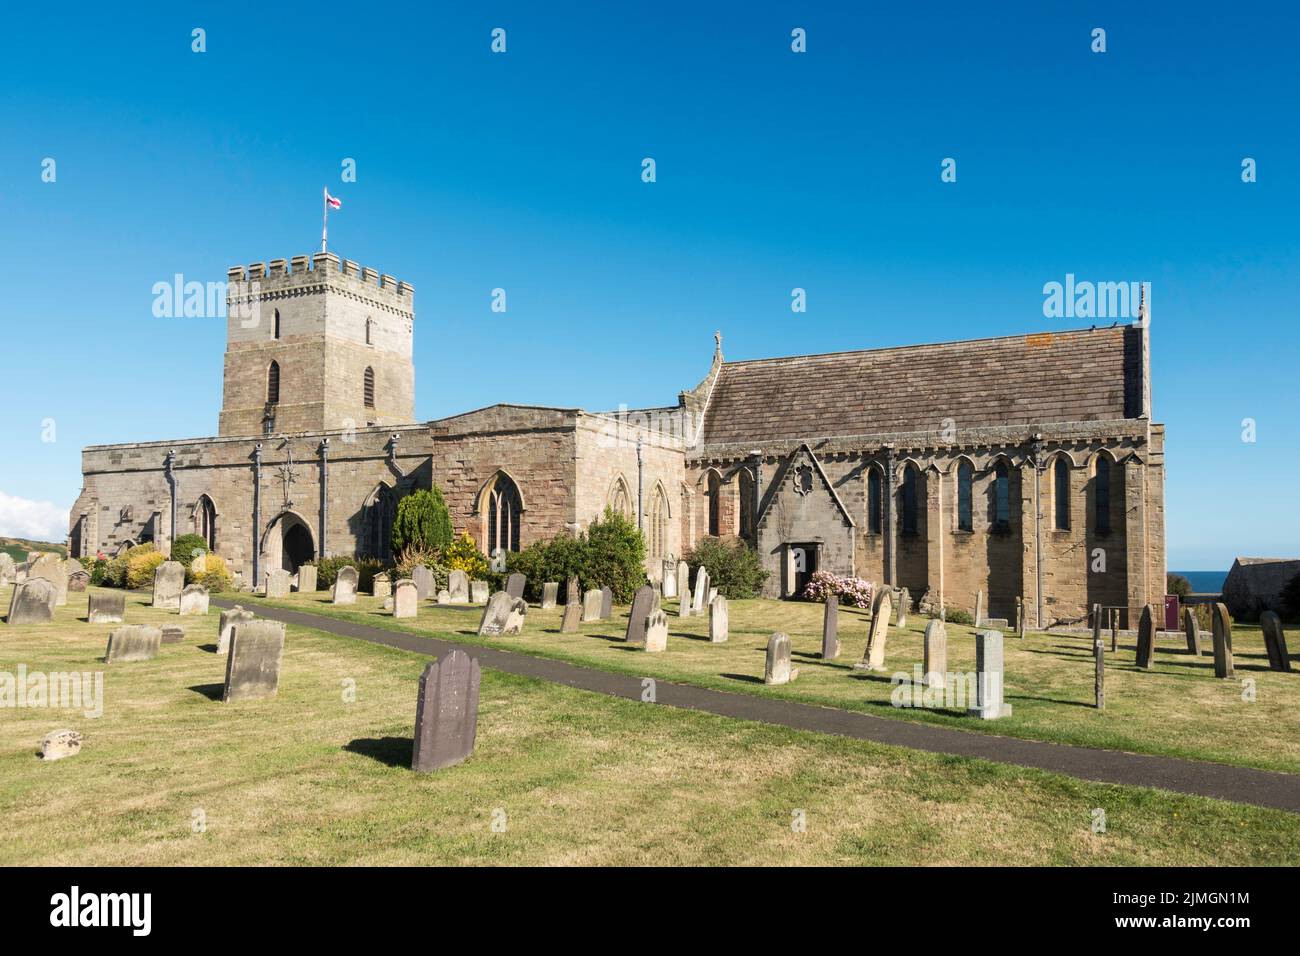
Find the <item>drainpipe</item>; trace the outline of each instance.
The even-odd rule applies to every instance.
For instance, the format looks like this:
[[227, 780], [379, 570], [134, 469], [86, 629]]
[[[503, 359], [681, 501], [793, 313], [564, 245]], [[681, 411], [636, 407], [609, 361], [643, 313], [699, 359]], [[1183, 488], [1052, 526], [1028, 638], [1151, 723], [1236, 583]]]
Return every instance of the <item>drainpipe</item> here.
[[318, 554], [318, 559], [323, 559], [327, 554], [326, 540], [328, 521], [328, 465], [329, 437], [323, 437], [320, 446], [321, 468], [320, 491], [320, 524]]
[[757, 546], [757, 523], [762, 500], [762, 468], [763, 462], [761, 450], [755, 449], [750, 452], [753, 462], [754, 484], [754, 492], [752, 506], [751, 533], [754, 539], [753, 545]]
[[177, 503], [176, 482], [174, 471], [175, 450], [171, 449], [167, 453], [164, 464], [164, 470], [169, 489], [170, 503], [169, 552], [171, 544], [175, 542], [176, 536]]
[[643, 496], [644, 474], [643, 445], [642, 436], [638, 434], [636, 447], [637, 461], [638, 485], [637, 508], [637, 522], [639, 530], [643, 530]]
[[1035, 550], [1037, 626], [1041, 629], [1044, 625], [1043, 584], [1041, 510], [1040, 502], [1041, 488], [1041, 473], [1043, 466], [1042, 454], [1044, 449], [1041, 434], [1035, 434], [1032, 449], [1034, 472], [1035, 539]]
[[259, 582], [261, 541], [260, 528], [260, 491], [262, 467], [262, 443], [256, 443], [253, 454], [254, 466], [254, 474], [252, 536], [253, 549], [252, 560], [252, 577], [251, 586], [255, 591]]
[[895, 492], [895, 458], [893, 444], [885, 444], [886, 476], [884, 495], [884, 504], [886, 511], [886, 556], [884, 572], [885, 576], [885, 584], [892, 588], [896, 586], [896, 521]]

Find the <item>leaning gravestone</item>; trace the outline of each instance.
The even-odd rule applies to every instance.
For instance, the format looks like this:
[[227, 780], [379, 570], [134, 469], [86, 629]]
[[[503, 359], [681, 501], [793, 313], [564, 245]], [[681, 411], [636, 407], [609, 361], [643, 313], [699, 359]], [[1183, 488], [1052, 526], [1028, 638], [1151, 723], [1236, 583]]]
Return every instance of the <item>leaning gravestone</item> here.
[[840, 651], [840, 645], [838, 639], [838, 594], [828, 593], [825, 600], [823, 626], [822, 659], [829, 660], [838, 658]]
[[352, 604], [356, 602], [358, 579], [358, 574], [355, 567], [349, 565], [339, 569], [337, 573], [332, 596], [333, 603], [337, 605]]
[[932, 619], [926, 626], [923, 642], [923, 679], [926, 686], [941, 689], [946, 686], [946, 654], [947, 648], [945, 623], [938, 619]]
[[702, 566], [697, 570], [694, 594], [692, 600], [692, 614], [702, 614], [707, 603], [710, 585], [709, 575], [706, 569]]
[[581, 604], [582, 594], [580, 587], [579, 577], [575, 574], [569, 577], [566, 586], [566, 597], [565, 601], [566, 605], [571, 604]]
[[109, 635], [105, 657], [105, 663], [142, 661], [152, 659], [157, 655], [163, 636], [161, 628], [145, 625], [129, 625], [113, 629]]
[[269, 599], [285, 599], [290, 595], [291, 575], [286, 569], [273, 569], [266, 574], [265, 596]]
[[600, 619], [609, 619], [612, 617], [613, 603], [613, 596], [612, 589], [608, 586], [601, 588]]
[[179, 609], [180, 593], [184, 586], [185, 571], [183, 565], [174, 561], [165, 561], [156, 568], [154, 578], [152, 606], [156, 608]]
[[576, 633], [579, 629], [579, 624], [582, 618], [582, 603], [577, 600], [571, 600], [564, 605], [560, 633]]
[[602, 592], [596, 589], [590, 589], [584, 593], [581, 621], [584, 623], [599, 620], [601, 616]]
[[661, 652], [666, 650], [668, 633], [667, 618], [663, 610], [656, 608], [646, 619], [644, 646], [646, 652]]
[[1235, 675], [1231, 638], [1231, 619], [1225, 604], [1216, 602], [1213, 607], [1212, 627], [1214, 662], [1214, 666], [1216, 678], [1225, 679], [1233, 679]]
[[661, 575], [661, 591], [662, 597], [666, 600], [676, 598], [678, 594], [676, 572], [676, 563], [671, 561], [665, 561], [662, 566]]
[[222, 611], [219, 620], [219, 632], [217, 650], [217, 654], [224, 654], [228, 652], [231, 633], [236, 625], [255, 620], [254, 613], [236, 604], [233, 608]]
[[997, 631], [976, 631], [976, 705], [968, 710], [968, 715], [988, 720], [1012, 715], [1012, 706], [1004, 702], [1004, 664], [1003, 635]]
[[428, 772], [454, 765], [467, 759], [474, 749], [476, 733], [480, 678], [479, 662], [458, 649], [454, 649], [438, 661], [427, 665], [420, 679], [411, 769], [421, 772]]
[[506, 582], [505, 592], [512, 598], [521, 599], [523, 598], [526, 582], [526, 577], [521, 573], [516, 572], [509, 575]]
[[772, 635], [767, 646], [764, 683], [770, 685], [786, 684], [797, 676], [798, 670], [791, 667], [790, 653], [791, 649], [790, 639], [786, 634], [778, 632]]
[[876, 671], [885, 671], [884, 660], [888, 628], [892, 611], [890, 590], [882, 588], [875, 599], [869, 630], [867, 647], [862, 660], [854, 665], [854, 669], [866, 669]]
[[471, 603], [477, 604], [486, 602], [489, 597], [489, 582], [482, 580], [473, 580], [470, 584]]
[[470, 585], [467, 573], [463, 570], [455, 569], [449, 572], [448, 579], [448, 589], [450, 603], [459, 605], [470, 603]]
[[284, 645], [285, 630], [282, 622], [268, 620], [255, 620], [235, 623], [231, 636], [223, 697], [223, 703], [274, 696], [277, 692]]
[[209, 593], [207, 588], [197, 584], [192, 584], [182, 590], [179, 603], [179, 616], [206, 615], [209, 609]]
[[723, 595], [718, 595], [709, 604], [709, 638], [711, 643], [723, 643], [728, 640], [729, 630], [729, 609], [727, 600]]
[[1291, 669], [1284, 631], [1280, 618], [1276, 612], [1268, 610], [1261, 613], [1260, 622], [1266, 646], [1270, 669], [1277, 671], [1289, 672]]
[[298, 573], [298, 589], [299, 593], [310, 593], [317, 591], [318, 575], [318, 570], [316, 566], [308, 564], [300, 567]]
[[642, 585], [635, 593], [629, 616], [625, 639], [627, 644], [642, 644], [645, 640], [646, 624], [647, 618], [654, 610], [654, 589], [648, 585]]
[[1136, 663], [1138, 667], [1146, 669], [1152, 666], [1154, 659], [1155, 635], [1155, 613], [1153, 607], [1149, 604], [1144, 606], [1141, 615], [1137, 640]]
[[375, 576], [372, 583], [372, 596], [377, 599], [383, 600], [392, 596], [392, 580], [388, 573], [380, 573]]
[[121, 592], [100, 593], [90, 592], [88, 596], [88, 611], [87, 616], [88, 622], [92, 624], [105, 623], [122, 623], [124, 619], [125, 601], [125, 594]]
[[556, 607], [558, 592], [558, 582], [544, 582], [542, 595], [541, 608], [545, 610], [552, 609]]
[[504, 591], [494, 592], [487, 602], [478, 631], [479, 636], [491, 636], [521, 633], [526, 616], [527, 604], [520, 598], [514, 598]]
[[427, 600], [434, 595], [434, 574], [426, 565], [416, 565], [412, 570], [410, 579], [416, 587], [417, 600], [422, 602]]
[[15, 585], [11, 598], [7, 621], [8, 625], [20, 625], [50, 622], [53, 617], [57, 593], [55, 585], [46, 579], [35, 576]]
[[1186, 638], [1188, 653], [1198, 658], [1201, 654], [1201, 647], [1199, 625], [1198, 621], [1191, 607], [1184, 607], [1183, 612], [1183, 625]]
[[90, 573], [83, 569], [80, 569], [68, 575], [67, 590], [70, 592], [85, 592], [89, 584], [90, 578]]
[[419, 591], [418, 586], [413, 579], [402, 579], [397, 582], [394, 592], [393, 617], [398, 618], [411, 618], [416, 617], [419, 599]]

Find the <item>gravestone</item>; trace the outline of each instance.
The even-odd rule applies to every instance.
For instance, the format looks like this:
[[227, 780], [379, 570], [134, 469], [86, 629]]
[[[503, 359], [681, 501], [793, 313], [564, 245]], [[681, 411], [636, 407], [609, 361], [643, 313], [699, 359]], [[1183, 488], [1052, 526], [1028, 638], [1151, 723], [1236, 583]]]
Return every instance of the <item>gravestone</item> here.
[[228, 653], [231, 632], [236, 625], [245, 622], [251, 622], [256, 618], [253, 612], [245, 609], [241, 606], [237, 605], [220, 613], [218, 640], [216, 653], [223, 654]]
[[419, 772], [429, 772], [457, 764], [468, 758], [475, 746], [480, 678], [480, 665], [462, 650], [454, 649], [441, 659], [427, 665], [420, 679], [413, 746], [412, 769]]
[[584, 593], [581, 622], [585, 623], [598, 620], [601, 618], [602, 592], [596, 589], [590, 589]]
[[278, 690], [278, 681], [283, 655], [285, 628], [282, 622], [268, 620], [255, 620], [236, 623], [231, 634], [223, 697], [223, 703], [274, 696]]
[[58, 558], [55, 554], [46, 552], [39, 555], [34, 561], [29, 560], [27, 579], [38, 578], [43, 578], [55, 586], [55, 606], [62, 606], [66, 604], [67, 584], [67, 569], [62, 559]]
[[437, 605], [451, 605], [451, 596], [449, 590], [445, 589], [441, 589], [437, 592], [436, 601]]
[[642, 585], [635, 593], [630, 612], [625, 637], [626, 644], [642, 644], [645, 640], [646, 624], [647, 618], [654, 610], [654, 589], [649, 585]]
[[448, 580], [448, 589], [450, 603], [460, 605], [467, 604], [470, 600], [470, 585], [467, 573], [463, 570], [456, 569], [449, 571]]
[[209, 608], [209, 593], [207, 588], [197, 584], [192, 584], [184, 588], [181, 593], [179, 605], [179, 616], [207, 615]]
[[178, 624], [165, 624], [161, 626], [162, 635], [160, 643], [165, 645], [180, 643], [184, 638], [186, 633], [184, 627]]
[[291, 575], [286, 569], [272, 569], [266, 574], [265, 597], [269, 599], [284, 599], [289, 596], [291, 585]]
[[142, 661], [154, 658], [158, 652], [163, 634], [160, 628], [147, 625], [126, 625], [110, 631], [105, 657], [105, 663]]
[[349, 565], [339, 569], [337, 573], [332, 596], [333, 603], [337, 605], [355, 604], [356, 600], [358, 580], [358, 574], [355, 567]]
[[823, 624], [822, 659], [827, 660], [837, 659], [840, 653], [840, 644], [838, 638], [838, 596], [833, 593], [828, 593], [825, 600]]
[[391, 594], [383, 600], [381, 606], [381, 610], [386, 613], [392, 613], [394, 606], [394, 599]]
[[545, 610], [552, 609], [556, 607], [558, 592], [558, 582], [544, 582], [541, 604], [541, 608]]
[[896, 589], [894, 597], [898, 603], [896, 611], [897, 617], [896, 616], [895, 626], [900, 629], [906, 627], [906, 617], [907, 611], [910, 605], [910, 594], [907, 588]]
[[946, 624], [942, 620], [933, 619], [926, 625], [923, 641], [923, 679], [926, 687], [941, 689], [946, 688], [947, 656]]
[[432, 571], [424, 565], [417, 565], [412, 569], [410, 579], [416, 587], [417, 601], [424, 602], [434, 595], [434, 576]]
[[983, 625], [984, 613], [984, 597], [982, 589], [977, 594], [974, 616], [974, 626], [978, 628]]
[[393, 596], [393, 617], [398, 618], [416, 618], [419, 599], [419, 588], [413, 579], [401, 579], [397, 581]]
[[473, 580], [470, 584], [471, 603], [485, 603], [489, 597], [489, 583], [484, 580]]
[[707, 603], [711, 604], [714, 599], [718, 596], [718, 591], [717, 587], [710, 586], [707, 597]]
[[685, 604], [689, 604], [690, 597], [689, 580], [689, 565], [684, 561], [678, 560], [676, 567], [676, 588], [678, 600]]
[[600, 619], [609, 619], [612, 617], [613, 603], [613, 596], [612, 589], [608, 586], [601, 588]]
[[790, 653], [791, 649], [790, 639], [786, 634], [778, 632], [772, 635], [768, 642], [766, 656], [764, 683], [770, 685], [787, 684], [797, 676], [798, 670], [791, 667]]
[[317, 591], [318, 577], [318, 571], [317, 566], [308, 564], [300, 567], [298, 571], [298, 589], [299, 593], [311, 593]]
[[40, 753], [43, 760], [52, 761], [76, 755], [80, 752], [84, 736], [79, 732], [68, 728], [46, 734], [42, 739]]
[[582, 599], [582, 594], [580, 588], [580, 581], [576, 574], [570, 576], [566, 583], [566, 596], [565, 601], [566, 605], [571, 604], [580, 604]]
[[89, 592], [88, 597], [88, 622], [92, 624], [105, 623], [122, 623], [124, 619], [125, 601], [125, 594], [119, 591], [105, 593]]
[[1154, 658], [1155, 636], [1155, 612], [1153, 606], [1149, 604], [1144, 606], [1141, 614], [1137, 639], [1136, 662], [1137, 667], [1146, 669], [1152, 666]]
[[560, 629], [560, 633], [574, 633], [578, 631], [583, 611], [581, 602], [577, 600], [571, 600], [565, 604]]
[[1104, 661], [1105, 645], [1102, 635], [1102, 611], [1100, 605], [1094, 605], [1093, 645], [1094, 663], [1094, 704], [1097, 709], [1105, 709], [1105, 676]]
[[868, 641], [863, 659], [854, 665], [854, 669], [865, 669], [875, 671], [885, 671], [884, 660], [888, 628], [892, 612], [890, 590], [882, 588], [875, 599], [868, 635]]
[[523, 597], [526, 585], [526, 578], [524, 574], [516, 572], [509, 575], [506, 582], [505, 591], [511, 598], [522, 599]]
[[8, 625], [23, 625], [50, 622], [53, 617], [57, 592], [55, 584], [43, 578], [33, 577], [15, 585], [12, 594], [7, 620]]
[[521, 633], [528, 605], [520, 598], [515, 598], [501, 590], [491, 595], [485, 607], [482, 619], [477, 633], [481, 636], [489, 636], [515, 634]]
[[729, 609], [727, 599], [723, 596], [719, 595], [711, 601], [709, 608], [709, 638], [711, 643], [723, 643], [728, 640], [729, 630]]
[[702, 565], [697, 571], [695, 588], [692, 603], [692, 614], [702, 614], [707, 606], [711, 583], [707, 570]]
[[1004, 702], [1004, 662], [1003, 635], [998, 631], [985, 630], [976, 632], [976, 705], [968, 710], [968, 715], [986, 720], [998, 719], [1012, 714], [1012, 706]]
[[70, 592], [76, 592], [80, 593], [85, 592], [89, 584], [90, 578], [90, 573], [83, 569], [72, 572], [68, 577], [67, 590]]
[[667, 616], [662, 609], [657, 608], [648, 615], [646, 620], [644, 646], [646, 652], [662, 652], [666, 650], [668, 634]]
[[671, 561], [666, 561], [662, 563], [661, 578], [661, 589], [662, 597], [666, 600], [676, 598], [678, 594], [676, 572], [676, 563]]
[[1270, 670], [1289, 672], [1291, 669], [1284, 631], [1280, 618], [1277, 613], [1270, 609], [1261, 613], [1260, 622], [1266, 646]]
[[179, 609], [180, 592], [184, 588], [185, 571], [183, 565], [174, 561], [165, 561], [156, 568], [154, 576], [152, 606], [156, 608]]
[[1022, 597], [1018, 595], [1016, 599], [1015, 621], [1018, 637], [1023, 638], [1025, 633], [1024, 606]]
[[6, 552], [0, 552], [0, 587], [6, 586], [14, 583], [16, 574], [16, 565], [12, 557]]
[[1183, 607], [1183, 625], [1186, 638], [1188, 653], [1197, 657], [1201, 656], [1201, 641], [1198, 621], [1191, 607]]
[[392, 580], [387, 572], [375, 575], [372, 584], [372, 594], [374, 598], [382, 600], [392, 596]]

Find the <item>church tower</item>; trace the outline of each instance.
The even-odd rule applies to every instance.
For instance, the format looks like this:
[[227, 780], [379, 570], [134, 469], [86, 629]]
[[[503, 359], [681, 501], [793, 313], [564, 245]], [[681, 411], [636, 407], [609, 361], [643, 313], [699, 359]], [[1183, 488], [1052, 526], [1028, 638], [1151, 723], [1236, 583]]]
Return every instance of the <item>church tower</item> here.
[[408, 424], [414, 421], [413, 287], [329, 252], [230, 268], [227, 289], [227, 347], [225, 355], [223, 399], [218, 432], [222, 437], [329, 431], [378, 425]]

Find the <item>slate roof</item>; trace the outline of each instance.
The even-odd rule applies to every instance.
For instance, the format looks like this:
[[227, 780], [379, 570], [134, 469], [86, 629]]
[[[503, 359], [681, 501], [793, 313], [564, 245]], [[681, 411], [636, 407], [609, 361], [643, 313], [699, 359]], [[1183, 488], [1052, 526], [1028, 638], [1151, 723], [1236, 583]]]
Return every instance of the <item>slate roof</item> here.
[[704, 444], [799, 440], [884, 433], [941, 430], [944, 419], [952, 418], [958, 427], [1025, 425], [1138, 418], [1141, 414], [1141, 329], [1130, 325], [881, 349], [723, 363], [709, 400], [703, 432]]

